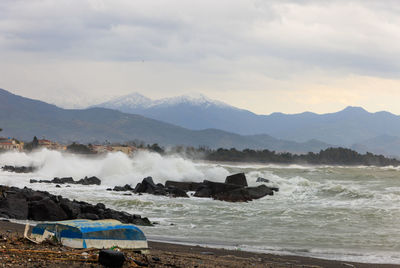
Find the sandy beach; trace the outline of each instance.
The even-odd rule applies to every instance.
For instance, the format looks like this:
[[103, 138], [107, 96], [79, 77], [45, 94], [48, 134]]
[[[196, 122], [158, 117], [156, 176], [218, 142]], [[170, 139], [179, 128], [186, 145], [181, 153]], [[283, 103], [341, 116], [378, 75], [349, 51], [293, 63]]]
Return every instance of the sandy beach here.
[[[234, 250], [229, 250], [195, 246], [191, 246], [168, 243], [149, 241], [150, 252], [146, 256], [129, 250], [122, 250], [125, 254], [127, 260], [123, 267], [140, 267], [141, 265], [149, 267], [269, 267], [273, 268], [282, 267], [307, 267], [311, 268], [324, 267], [358, 267], [362, 268], [379, 267], [397, 267], [399, 265], [358, 263], [319, 259], [297, 256], [288, 256], [256, 253]], [[0, 255], [2, 267], [100, 267], [97, 260], [98, 249], [75, 249], [69, 248], [53, 243], [45, 243], [37, 245], [23, 238], [24, 225], [4, 220], [0, 222]]]

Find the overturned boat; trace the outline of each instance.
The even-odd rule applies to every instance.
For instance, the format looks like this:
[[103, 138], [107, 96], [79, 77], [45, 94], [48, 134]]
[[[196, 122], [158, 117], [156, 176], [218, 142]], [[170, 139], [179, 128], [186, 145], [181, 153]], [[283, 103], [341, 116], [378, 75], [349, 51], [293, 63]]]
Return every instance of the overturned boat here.
[[[76, 248], [108, 248], [115, 247], [140, 250], [146, 250], [148, 247], [147, 240], [143, 232], [137, 227], [131, 224], [123, 224], [116, 220], [88, 220], [81, 219], [77, 220], [73, 220], [52, 222], [40, 223], [35, 226], [32, 230], [30, 240], [40, 243], [46, 239], [53, 237], [66, 246]], [[27, 230], [24, 235], [27, 236]]]

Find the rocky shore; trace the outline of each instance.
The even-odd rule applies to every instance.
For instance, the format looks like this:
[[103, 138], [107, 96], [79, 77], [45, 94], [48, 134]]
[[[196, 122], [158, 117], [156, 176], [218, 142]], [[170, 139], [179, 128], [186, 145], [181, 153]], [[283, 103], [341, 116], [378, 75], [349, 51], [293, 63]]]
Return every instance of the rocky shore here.
[[144, 178], [141, 183], [138, 183], [134, 189], [131, 185], [119, 186], [114, 187], [114, 189], [109, 189], [107, 190], [122, 191], [128, 191], [139, 194], [143, 193], [176, 197], [189, 197], [187, 192], [194, 192], [193, 196], [203, 198], [212, 198], [216, 200], [231, 202], [246, 202], [261, 198], [268, 195], [272, 195], [280, 189], [273, 187], [269, 187], [264, 184], [262, 184], [256, 187], [248, 187], [247, 179], [244, 173], [239, 173], [226, 177], [225, 183], [216, 182], [205, 180], [202, 182], [190, 182], [168, 181], [164, 185], [160, 183], [155, 184], [152, 177]]
[[[311, 258], [298, 256], [290, 256], [256, 253], [237, 250], [231, 250], [219, 249], [190, 245], [183, 245], [149, 241], [150, 252], [145, 255], [130, 250], [120, 249], [124, 255], [125, 261], [122, 267], [201, 267], [208, 268], [221, 267], [225, 268], [232, 267], [238, 267], [299, 268], [336, 268], [340, 267], [345, 268], [391, 268], [398, 267], [398, 265], [384, 264], [377, 264], [359, 263]], [[83, 267], [105, 267], [100, 265], [98, 259], [99, 253], [99, 249], [74, 249], [63, 246], [59, 244], [48, 242], [40, 244], [34, 244], [22, 237], [24, 229], [23, 225], [5, 221], [0, 221], [0, 267], [64, 267], [68, 268]]]
[[53, 221], [79, 219], [89, 219], [93, 220], [106, 219], [116, 219], [123, 223], [130, 223], [138, 225], [152, 225], [147, 218], [143, 218], [139, 215], [135, 215], [106, 208], [104, 204], [100, 203], [94, 205], [84, 202], [74, 200], [70, 200], [61, 196], [56, 196], [44, 191], [35, 191], [26, 187], [22, 189], [0, 185], [0, 217], [24, 220], [45, 221]]
[[2, 167], [2, 170], [5, 171], [17, 173], [28, 173], [32, 172], [36, 170], [36, 168], [31, 166], [25, 167], [27, 166], [16, 166], [6, 165]]
[[[226, 177], [226, 179], [224, 183], [207, 180], [199, 182], [166, 181], [165, 186], [161, 183], [155, 183], [152, 177], [146, 177], [134, 187], [128, 184], [106, 189], [109, 191], [126, 191], [137, 194], [144, 194], [142, 193], [174, 197], [189, 197], [188, 192], [195, 192], [191, 195], [195, 197], [206, 198], [212, 198], [216, 200], [231, 202], [246, 202], [261, 198], [268, 195], [274, 195], [279, 189], [275, 187], [269, 187], [264, 184], [254, 187], [249, 187], [244, 173], [238, 173]], [[52, 180], [41, 180], [31, 179], [29, 183], [43, 183], [64, 184], [100, 185], [102, 181], [98, 178], [93, 176], [93, 177], [86, 177], [77, 181], [76, 181], [71, 177], [57, 178], [57, 177]], [[262, 183], [269, 181], [259, 177], [258, 182]]]

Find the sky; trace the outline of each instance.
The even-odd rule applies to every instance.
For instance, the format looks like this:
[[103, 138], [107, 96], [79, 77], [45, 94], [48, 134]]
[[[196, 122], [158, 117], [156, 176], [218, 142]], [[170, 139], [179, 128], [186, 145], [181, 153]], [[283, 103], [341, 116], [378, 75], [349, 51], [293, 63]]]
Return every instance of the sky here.
[[211, 1], [163, 0], [0, 0], [0, 87], [19, 95], [42, 100], [64, 107], [83, 107], [105, 101], [111, 98], [136, 92], [155, 99], [197, 92], [220, 101], [261, 114], [268, 114], [273, 112], [296, 113], [307, 111], [319, 113], [335, 112], [347, 106], [361, 106], [372, 112], [384, 110], [400, 115], [400, 4], [398, 0], [228, 0]]

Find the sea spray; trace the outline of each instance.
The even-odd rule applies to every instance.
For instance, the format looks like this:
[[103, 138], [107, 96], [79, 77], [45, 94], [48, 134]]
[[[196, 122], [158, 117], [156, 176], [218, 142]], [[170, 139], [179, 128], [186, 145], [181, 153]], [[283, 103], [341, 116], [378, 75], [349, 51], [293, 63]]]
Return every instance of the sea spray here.
[[119, 152], [113, 152], [98, 156], [88, 156], [51, 151], [46, 149], [30, 153], [12, 152], [8, 152], [0, 154], [0, 165], [29, 166], [35, 166], [38, 170], [32, 175], [42, 179], [50, 179], [54, 177], [71, 177], [78, 179], [88, 176], [96, 176], [100, 178], [103, 184], [111, 186], [129, 184], [135, 185], [145, 177], [152, 176], [156, 182], [165, 183], [166, 180], [191, 181], [201, 181], [205, 179], [219, 181], [223, 181], [229, 173], [225, 168], [198, 163], [185, 159], [178, 155], [168, 156], [162, 156], [156, 153], [145, 151], [139, 151], [135, 153], [130, 157], [123, 153]]

